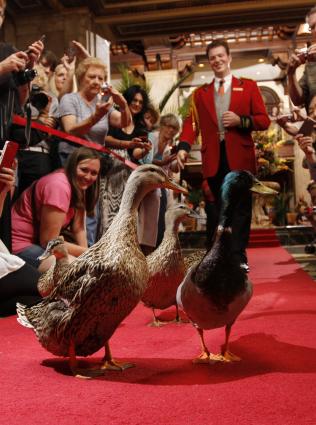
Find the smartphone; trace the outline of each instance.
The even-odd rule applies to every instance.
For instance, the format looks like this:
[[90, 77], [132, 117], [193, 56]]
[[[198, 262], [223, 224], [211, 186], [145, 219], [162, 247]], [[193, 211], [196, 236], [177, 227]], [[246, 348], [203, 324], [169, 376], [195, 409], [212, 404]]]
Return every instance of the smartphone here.
[[140, 138], [142, 142], [145, 143], [149, 143], [148, 136], [146, 135], [141, 135], [143, 136], [138, 136], [139, 140]]
[[300, 128], [298, 132], [298, 134], [302, 134], [304, 136], [311, 136], [314, 130], [314, 125], [316, 125], [316, 121], [309, 117], [307, 117], [304, 121]]
[[[44, 34], [40, 37], [39, 41], [44, 42], [46, 38], [46, 35]], [[27, 55], [28, 54], [30, 53], [30, 49], [28, 49], [24, 51]]]
[[4, 167], [7, 168], [11, 168], [17, 152], [19, 147], [19, 144], [15, 142], [10, 141], [6, 141], [0, 157], [0, 169]]
[[66, 51], [66, 55], [68, 56], [70, 64], [72, 62], [77, 54], [77, 50], [75, 46], [69, 46], [67, 50]]
[[[6, 141], [0, 157], [0, 173], [2, 168], [12, 168], [13, 163], [16, 156], [17, 150], [18, 152], [19, 145], [18, 143], [10, 141]], [[0, 192], [2, 191], [5, 185], [3, 185], [5, 184], [0, 182]]]

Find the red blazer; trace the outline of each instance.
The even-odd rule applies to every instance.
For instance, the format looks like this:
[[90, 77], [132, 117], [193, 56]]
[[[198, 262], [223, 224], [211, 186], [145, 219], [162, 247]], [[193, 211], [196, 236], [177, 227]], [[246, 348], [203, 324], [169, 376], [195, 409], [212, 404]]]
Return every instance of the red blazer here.
[[[262, 97], [255, 81], [247, 79], [238, 79], [233, 76], [231, 90], [232, 90], [229, 110], [234, 112], [239, 116], [247, 116], [251, 117], [253, 125], [251, 130], [234, 127], [228, 128], [225, 134], [226, 148], [228, 163], [231, 170], [247, 170], [255, 174], [256, 172], [256, 162], [254, 144], [251, 134], [252, 130], [263, 130], [267, 129], [270, 123]], [[192, 145], [200, 133], [202, 141], [201, 151], [202, 157], [202, 169], [204, 178], [211, 177], [217, 174], [219, 163], [219, 140], [217, 118], [214, 102], [214, 79], [211, 84], [202, 86], [195, 91], [192, 96], [192, 107], [189, 115], [185, 120], [183, 124], [183, 129], [180, 138], [180, 142], [186, 142]]]

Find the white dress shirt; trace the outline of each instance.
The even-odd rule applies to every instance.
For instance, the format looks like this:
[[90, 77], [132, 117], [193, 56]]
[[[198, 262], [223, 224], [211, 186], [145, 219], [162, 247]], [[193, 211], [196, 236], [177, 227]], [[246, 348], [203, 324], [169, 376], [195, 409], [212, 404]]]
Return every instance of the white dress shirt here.
[[232, 82], [232, 75], [231, 73], [229, 74], [223, 78], [221, 78], [215, 77], [214, 88], [217, 93], [220, 85], [220, 81], [224, 80], [224, 90], [225, 94], [228, 90], [230, 90]]

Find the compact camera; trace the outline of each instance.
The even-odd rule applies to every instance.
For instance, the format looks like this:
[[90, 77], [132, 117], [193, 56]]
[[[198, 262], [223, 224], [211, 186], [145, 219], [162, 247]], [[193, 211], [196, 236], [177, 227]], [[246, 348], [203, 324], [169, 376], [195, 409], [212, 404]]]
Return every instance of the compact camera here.
[[305, 47], [307, 48], [300, 49], [297, 53], [297, 55], [301, 63], [305, 63], [307, 61], [313, 62], [316, 61], [316, 55], [315, 53], [311, 54], [309, 54], [309, 48]]
[[35, 84], [33, 84], [31, 89], [30, 96], [30, 103], [39, 111], [43, 110], [47, 105], [49, 101], [49, 97], [43, 92], [41, 87]]
[[16, 86], [21, 86], [27, 84], [33, 80], [37, 75], [37, 71], [34, 69], [25, 69], [25, 70], [13, 73], [14, 83], [15, 81]]
[[101, 92], [102, 98], [101, 96], [101, 101], [105, 103], [106, 102], [109, 100], [112, 95], [110, 91], [109, 90], [109, 86], [106, 82], [102, 84], [101, 88]]

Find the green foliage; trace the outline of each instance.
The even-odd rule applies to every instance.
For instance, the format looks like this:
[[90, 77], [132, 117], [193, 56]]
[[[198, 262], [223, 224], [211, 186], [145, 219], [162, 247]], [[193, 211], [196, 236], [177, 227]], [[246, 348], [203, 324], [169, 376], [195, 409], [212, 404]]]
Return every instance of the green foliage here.
[[258, 178], [265, 178], [274, 174], [281, 171], [290, 170], [286, 163], [286, 160], [279, 158], [277, 153], [278, 147], [282, 145], [285, 142], [281, 139], [282, 135], [279, 126], [271, 125], [268, 130], [264, 131], [259, 131], [253, 132], [253, 138], [255, 143], [257, 159], [257, 164], [258, 168], [257, 173]]
[[120, 83], [116, 86], [116, 89], [121, 93], [125, 93], [123, 92], [133, 85], [137, 85], [141, 86], [147, 93], [149, 97], [150, 87], [149, 85], [141, 76], [134, 73], [129, 69], [129, 67], [123, 64], [121, 64], [117, 66], [117, 67], [121, 75], [121, 79]]

